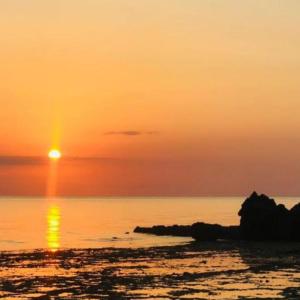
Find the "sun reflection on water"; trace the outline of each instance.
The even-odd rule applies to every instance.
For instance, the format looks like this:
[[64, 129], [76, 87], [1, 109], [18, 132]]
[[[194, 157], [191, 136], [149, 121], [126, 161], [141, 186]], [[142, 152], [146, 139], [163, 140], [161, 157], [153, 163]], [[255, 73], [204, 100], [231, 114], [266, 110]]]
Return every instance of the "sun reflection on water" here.
[[60, 208], [56, 205], [51, 205], [48, 210], [47, 217], [47, 225], [48, 223], [47, 232], [47, 241], [48, 247], [50, 251], [55, 252], [59, 249], [60, 245]]

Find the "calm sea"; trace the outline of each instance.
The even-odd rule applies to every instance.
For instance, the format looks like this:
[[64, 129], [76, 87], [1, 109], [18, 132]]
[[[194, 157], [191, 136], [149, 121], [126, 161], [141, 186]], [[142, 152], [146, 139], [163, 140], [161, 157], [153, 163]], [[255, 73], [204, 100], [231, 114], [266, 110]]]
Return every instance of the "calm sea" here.
[[[47, 248], [54, 251], [61, 248], [118, 247], [141, 247], [146, 246], [169, 245], [188, 241], [188, 238], [160, 237], [132, 233], [136, 225], [147, 226], [161, 224], [169, 225], [178, 224], [191, 224], [197, 221], [201, 221], [226, 225], [234, 225], [240, 223], [237, 213], [244, 198], [236, 197], [168, 197], [154, 198], [150, 197], [118, 198], [61, 198], [53, 199], [2, 197], [0, 201], [0, 250], [22, 250], [38, 248]], [[297, 198], [284, 198], [278, 197], [277, 200], [289, 208], [298, 202]]]

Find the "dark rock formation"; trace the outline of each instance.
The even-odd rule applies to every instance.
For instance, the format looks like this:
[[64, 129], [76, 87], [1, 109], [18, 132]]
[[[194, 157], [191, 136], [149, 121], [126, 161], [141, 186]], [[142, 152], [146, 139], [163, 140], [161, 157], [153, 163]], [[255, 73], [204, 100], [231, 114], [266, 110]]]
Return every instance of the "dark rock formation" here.
[[290, 227], [289, 212], [284, 205], [276, 205], [275, 201], [264, 194], [260, 195], [259, 196], [255, 191], [250, 197], [245, 200], [239, 212], [239, 216], [241, 216], [240, 225], [241, 235], [243, 239], [250, 240], [268, 240], [289, 239]]
[[197, 222], [192, 225], [191, 228], [192, 237], [197, 240], [209, 241], [210, 240], [216, 240], [222, 238], [223, 230], [222, 231], [222, 226], [218, 224], [208, 224], [201, 222]]
[[293, 207], [290, 211], [291, 233], [291, 239], [296, 241], [300, 241], [300, 203], [299, 203]]
[[195, 240], [202, 241], [200, 240], [205, 241], [221, 239], [238, 239], [240, 234], [239, 233], [239, 227], [237, 226], [222, 226], [218, 224], [208, 224], [200, 222], [197, 223], [195, 223], [191, 226], [192, 236]]
[[162, 236], [173, 236], [192, 237], [197, 240], [205, 241], [221, 239], [237, 239], [239, 236], [239, 230], [238, 226], [229, 226], [227, 227], [216, 224], [210, 224], [199, 222], [200, 223], [195, 223], [191, 225], [181, 225], [165, 226], [161, 225], [150, 227], [136, 227], [134, 232], [138, 233], [142, 233], [151, 234]]
[[248, 240], [258, 240], [262, 241], [275, 240], [300, 241], [300, 203], [296, 205], [289, 211], [283, 204], [277, 205], [274, 200], [263, 194], [259, 195], [254, 191], [252, 195], [245, 200], [238, 214], [241, 218], [240, 222], [240, 226], [223, 226], [216, 224], [210, 224], [199, 222], [189, 226], [182, 226], [178, 225], [168, 226], [162, 226], [164, 225], [149, 227], [137, 227], [133, 232], [160, 235], [180, 236], [191, 237], [197, 240], [202, 241], [225, 239], [235, 240], [239, 239]]
[[169, 226], [159, 225], [155, 225], [157, 226], [149, 227], [139, 227], [139, 226], [135, 228], [134, 232], [139, 233], [141, 233], [152, 234], [160, 236], [174, 236], [191, 237], [192, 235], [191, 226], [189, 225], [175, 225]]
[[250, 197], [245, 200], [239, 213], [241, 217], [240, 224], [241, 238], [247, 240], [283, 240], [300, 241], [300, 203], [296, 205], [289, 211], [283, 204], [276, 205], [274, 200], [265, 195], [258, 195], [255, 191]]

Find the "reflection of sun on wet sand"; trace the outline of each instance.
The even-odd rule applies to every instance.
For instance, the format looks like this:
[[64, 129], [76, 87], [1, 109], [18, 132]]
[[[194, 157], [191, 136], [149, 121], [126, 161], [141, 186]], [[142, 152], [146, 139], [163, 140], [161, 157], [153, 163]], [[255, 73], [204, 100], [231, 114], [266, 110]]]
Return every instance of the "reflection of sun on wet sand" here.
[[47, 240], [48, 248], [53, 252], [57, 251], [59, 249], [60, 245], [60, 210], [58, 206], [56, 205], [51, 205], [48, 210], [47, 219], [47, 226], [48, 224], [47, 231]]

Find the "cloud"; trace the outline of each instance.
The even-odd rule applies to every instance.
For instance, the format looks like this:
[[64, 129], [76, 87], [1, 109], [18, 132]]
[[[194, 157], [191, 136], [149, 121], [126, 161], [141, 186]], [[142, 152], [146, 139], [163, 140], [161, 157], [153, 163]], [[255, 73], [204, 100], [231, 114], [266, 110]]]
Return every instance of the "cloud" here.
[[0, 156], [0, 166], [15, 165], [39, 165], [43, 164], [48, 160], [44, 158], [43, 157], [31, 156]]
[[141, 131], [129, 130], [127, 131], [113, 131], [105, 132], [104, 135], [121, 135], [130, 136], [147, 135], [151, 135], [158, 134], [158, 131]]
[[[0, 155], [0, 168], [4, 167], [25, 166], [45, 166], [47, 165], [52, 161], [47, 158], [49, 157], [35, 156], [10, 156]], [[59, 160], [62, 165], [68, 164], [79, 163], [101, 163], [122, 162], [122, 161], [126, 162], [126, 160], [115, 158], [108, 157], [88, 156], [65, 156]]]

